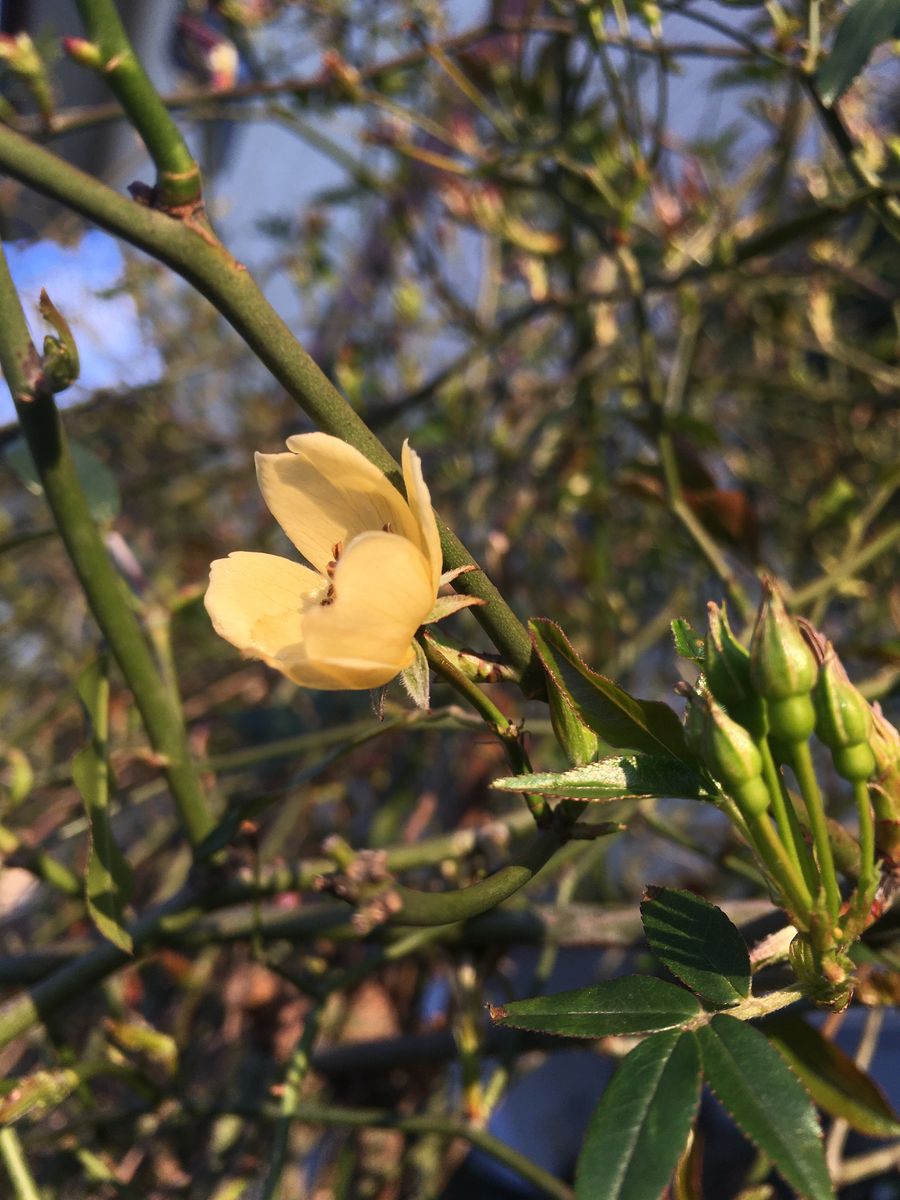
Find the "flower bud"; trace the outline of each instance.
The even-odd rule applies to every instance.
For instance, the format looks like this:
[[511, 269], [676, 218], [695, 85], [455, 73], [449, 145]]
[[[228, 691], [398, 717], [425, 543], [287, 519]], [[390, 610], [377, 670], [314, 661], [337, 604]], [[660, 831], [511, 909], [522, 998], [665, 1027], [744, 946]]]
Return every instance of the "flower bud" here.
[[822, 663], [814, 693], [817, 736], [832, 752], [835, 769], [840, 776], [852, 782], [864, 782], [873, 774], [876, 764], [873, 752], [869, 745], [869, 737], [872, 727], [871, 710], [864, 698], [849, 680], [832, 647], [829, 645]]
[[703, 739], [704, 759], [709, 770], [734, 797], [742, 811], [757, 815], [765, 811], [770, 803], [769, 792], [762, 778], [762, 760], [752, 738], [746, 729], [730, 718], [723, 708], [711, 699], [707, 706]]
[[900, 809], [900, 733], [884, 716], [879, 704], [875, 703], [870, 708], [872, 725], [869, 741], [874, 755], [876, 764], [877, 780], [887, 792], [894, 796], [898, 809]]
[[816, 660], [799, 630], [786, 611], [782, 598], [770, 580], [764, 581], [764, 596], [751, 641], [751, 672], [756, 692], [766, 700], [769, 725], [772, 734], [778, 741], [792, 743], [805, 741], [815, 729], [815, 711], [810, 695], [817, 676]]
[[713, 601], [708, 604], [709, 624], [705, 645], [705, 672], [711, 692], [717, 701], [725, 706], [731, 716], [746, 728], [757, 738], [764, 736], [766, 729], [765, 707], [755, 692], [751, 673], [749, 652], [736, 638], [730, 628], [725, 607], [719, 608]]

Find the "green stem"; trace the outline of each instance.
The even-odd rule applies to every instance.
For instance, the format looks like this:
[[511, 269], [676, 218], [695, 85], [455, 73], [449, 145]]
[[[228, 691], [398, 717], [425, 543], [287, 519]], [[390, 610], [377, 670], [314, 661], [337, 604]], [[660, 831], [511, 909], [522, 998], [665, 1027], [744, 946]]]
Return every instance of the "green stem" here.
[[[483, 690], [473, 681], [467, 678], [444, 654], [439, 643], [426, 631], [419, 639], [430, 666], [464, 698], [473, 706], [502, 744], [511, 768], [515, 774], [529, 773], [531, 768], [522, 745], [520, 728], [514, 722], [510, 721]], [[526, 794], [525, 799], [536, 823], [541, 827], [546, 824], [552, 813], [544, 797], [533, 794]]]
[[[309, 356], [266, 299], [248, 271], [216, 243], [203, 237], [191, 225], [133, 202], [5, 127], [0, 125], [0, 167], [15, 178], [65, 205], [168, 265], [209, 300], [319, 428], [352, 444], [384, 471], [396, 486], [403, 482], [399, 467], [376, 437]], [[481, 569], [460, 576], [456, 586], [461, 592], [478, 596], [486, 602], [472, 611], [511, 666], [523, 673], [533, 657], [528, 633]], [[453, 532], [438, 519], [446, 569], [475, 563], [472, 557]]]
[[292, 1056], [282, 1084], [280, 1111], [276, 1126], [269, 1167], [260, 1195], [260, 1200], [277, 1200], [281, 1192], [281, 1181], [288, 1154], [290, 1129], [298, 1111], [302, 1086], [311, 1068], [313, 1047], [321, 1024], [323, 1002], [310, 1010], [305, 1016], [303, 1032]]
[[858, 890], [861, 895], [866, 895], [873, 887], [876, 881], [874, 824], [868, 784], [857, 780], [853, 785], [854, 797], [858, 813], [859, 833], [860, 863]]
[[823, 801], [816, 777], [808, 742], [792, 743], [789, 760], [797, 779], [809, 820], [821, 882], [824, 887], [828, 914], [833, 925], [839, 916], [841, 901], [826, 820]]
[[41, 1200], [39, 1192], [25, 1157], [17, 1131], [11, 1125], [0, 1129], [0, 1154], [10, 1180], [16, 1200]]
[[391, 888], [402, 899], [403, 906], [395, 921], [402, 925], [425, 926], [447, 924], [468, 919], [492, 909], [528, 884], [564, 843], [564, 835], [554, 832], [542, 831], [517, 861], [508, 864], [484, 880], [464, 888], [440, 893], [419, 891], [403, 886]]
[[809, 894], [807, 899], [811, 910], [813, 896], [818, 889], [819, 882], [815, 864], [803, 836], [803, 831], [796, 813], [785, 792], [767, 737], [763, 735], [756, 744], [762, 760], [763, 777], [771, 797], [772, 809], [782, 842], [789, 856], [800, 871]]
[[132, 608], [131, 595], [112, 564], [92, 518], [69, 449], [53, 396], [43, 381], [40, 361], [34, 348], [5, 257], [0, 246], [0, 360], [19, 418], [21, 428], [40, 476], [44, 494], [92, 612], [132, 692], [152, 745], [164, 760], [163, 769], [191, 845], [198, 845], [214, 825], [189, 754], [181, 712], [172, 707], [171, 698], [159, 675]]
[[130, 122], [140, 134], [157, 169], [157, 186], [160, 204], [166, 208], [198, 205], [202, 198], [202, 186], [199, 168], [171, 115], [146, 73], [129, 40], [113, 0], [77, 0], [79, 10], [89, 36], [100, 53], [102, 75], [127, 113]]
[[759, 814], [745, 812], [744, 816], [755, 847], [767, 869], [773, 886], [782, 891], [790, 905], [790, 914], [800, 929], [808, 927], [812, 901], [798, 868], [789, 857], [773, 826], [767, 812]]

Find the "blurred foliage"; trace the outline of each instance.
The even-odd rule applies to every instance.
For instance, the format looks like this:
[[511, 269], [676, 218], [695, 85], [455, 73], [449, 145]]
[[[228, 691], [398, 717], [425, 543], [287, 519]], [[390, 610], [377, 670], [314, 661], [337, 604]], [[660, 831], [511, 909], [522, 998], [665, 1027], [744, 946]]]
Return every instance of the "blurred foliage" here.
[[[224, 169], [213, 181], [212, 215], [235, 229], [242, 205], [256, 213], [251, 268], [270, 287], [309, 351], [393, 452], [407, 435], [421, 455], [434, 501], [522, 618], [552, 616], [592, 666], [645, 696], [667, 699], [679, 672], [668, 623], [682, 615], [700, 629], [707, 600], [727, 592], [755, 608], [759, 568], [774, 572], [835, 643], [865, 693], [896, 713], [900, 642], [897, 302], [896, 98], [879, 57], [824, 119], [798, 69], [809, 49], [805, 4], [484, 3], [343, 3], [220, 4], [245, 63], [246, 83], [177, 107], [186, 129], [232, 124], [231, 152], [246, 169], [257, 128], [272, 121], [297, 135], [276, 192], [260, 200], [251, 180]], [[537, 903], [633, 906], [650, 879], [733, 901], [760, 894], [752, 868], [718, 814], [683, 800], [622, 804], [630, 826], [620, 837], [570, 845], [545, 882], [507, 909], [391, 957], [393, 934], [357, 938], [348, 922], [286, 885], [274, 901], [206, 916], [47, 1021], [46, 1033], [0, 1051], [4, 1070], [42, 1097], [17, 1126], [49, 1196], [249, 1197], [268, 1165], [286, 1068], [315, 1011], [322, 1037], [304, 1100], [438, 1115], [465, 1099], [477, 1123], [524, 1068], [525, 1040], [498, 1040], [481, 1025], [481, 998], [531, 994], [573, 957], [592, 980], [614, 974], [635, 930], [562, 933], [561, 944], [596, 946], [587, 959], [560, 947]], [[432, 718], [417, 716], [395, 686], [379, 726], [364, 695], [303, 693], [215, 637], [201, 603], [210, 561], [236, 548], [283, 552], [286, 544], [258, 494], [251, 455], [311, 426], [204, 300], [159, 265], [129, 254], [122, 284], [166, 367], [159, 383], [90, 396], [65, 417], [83, 468], [109, 509], [101, 528], [187, 716], [190, 739], [220, 806], [252, 817], [228, 848], [227, 867], [240, 876], [316, 857], [329, 833], [359, 847], [400, 847], [417, 886], [462, 885], [505, 861], [500, 817], [520, 835], [519, 802], [487, 789], [507, 768], [502, 747], [437, 683]], [[84, 947], [90, 929], [81, 895], [68, 895], [41, 855], [80, 874], [88, 856], [85, 819], [70, 765], [85, 736], [74, 681], [97, 654], [96, 633], [40, 496], [26, 488], [13, 429], [0, 431], [0, 746], [3, 768], [0, 987], [30, 982]], [[438, 1197], [460, 1163], [459, 1141], [371, 1128], [356, 1135], [292, 1124], [283, 1196]], [[136, 910], [171, 893], [191, 867], [130, 697], [113, 675], [109, 734], [116, 789], [111, 828], [133, 871]], [[526, 719], [536, 769], [564, 766], [544, 709], [499, 683], [489, 689], [506, 714]], [[482, 830], [471, 854], [426, 841], [451, 830]], [[471, 615], [449, 623], [462, 645], [490, 651]], [[820, 6], [826, 46], [845, 7]], [[576, 1146], [541, 1156], [565, 1175]], [[321, 986], [341, 969], [349, 983], [336, 993]], [[3, 208], [28, 202], [5, 184]], [[538, 966], [520, 947], [542, 942]], [[309, 180], [328, 159], [325, 186]], [[709, 1193], [733, 1196], [734, 1178]]]

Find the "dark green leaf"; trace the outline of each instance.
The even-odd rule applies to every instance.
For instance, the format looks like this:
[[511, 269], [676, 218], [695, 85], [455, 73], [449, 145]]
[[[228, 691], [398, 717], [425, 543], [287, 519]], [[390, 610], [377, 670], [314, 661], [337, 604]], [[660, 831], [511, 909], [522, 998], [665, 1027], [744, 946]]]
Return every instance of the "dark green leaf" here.
[[[75, 470], [85, 494], [89, 509], [94, 520], [101, 524], [111, 523], [120, 513], [121, 498], [115, 478], [109, 468], [87, 448], [76, 442], [70, 442], [69, 446]], [[5, 459], [33, 494], [42, 496], [43, 490], [38, 472], [26, 443], [18, 438], [3, 451]]]
[[875, 48], [882, 43], [900, 36], [900, 0], [857, 0], [845, 15], [839, 25], [831, 52], [818, 69], [815, 78], [820, 95], [825, 105], [831, 105], [837, 101], [864, 67]]
[[557, 1033], [568, 1036], [592, 1038], [676, 1029], [695, 1019], [703, 1009], [691, 992], [650, 976], [626, 976], [584, 988], [513, 1002], [505, 1006], [491, 1009], [491, 1017], [500, 1024], [542, 1032]]
[[739, 932], [723, 911], [693, 893], [676, 889], [650, 888], [641, 907], [644, 930], [651, 947], [673, 974], [715, 1007], [728, 1007], [747, 997], [750, 990], [750, 963], [747, 948]]
[[780, 1014], [766, 1021], [764, 1031], [797, 1073], [818, 1106], [831, 1115], [846, 1120], [851, 1127], [871, 1137], [897, 1137], [900, 1132], [900, 1122], [881, 1090], [840, 1048], [800, 1017], [792, 1014]]
[[674, 797], [692, 799], [712, 799], [712, 794], [701, 775], [671, 757], [643, 755], [609, 757], [559, 773], [540, 773], [502, 778], [493, 782], [492, 787], [502, 791], [538, 793], [542, 795], [588, 801], [632, 799], [651, 797]]
[[698, 1032], [705, 1077], [717, 1097], [743, 1131], [772, 1162], [784, 1179], [806, 1200], [834, 1200], [834, 1192], [828, 1173], [816, 1113], [810, 1098], [784, 1060], [759, 1031], [734, 1018], [720, 1014]]
[[651, 754], [671, 756], [689, 764], [692, 760], [684, 741], [682, 726], [674, 710], [661, 702], [641, 700], [631, 696], [612, 681], [589, 668], [577, 654], [560, 627], [547, 619], [532, 620], [529, 625], [538, 655], [551, 651], [558, 665], [559, 672], [575, 714], [601, 738], [615, 748]]
[[650, 1036], [623, 1059], [591, 1120], [576, 1171], [576, 1200], [654, 1200], [663, 1193], [683, 1151], [698, 1107], [701, 1084], [700, 1060], [695, 1036], [688, 1033], [670, 1032]]
[[702, 669], [705, 662], [705, 639], [697, 633], [685, 618], [677, 618], [670, 623], [676, 652], [680, 657], [692, 662]]
[[100, 657], [88, 666], [79, 677], [77, 689], [84, 711], [88, 744], [75, 755], [72, 764], [73, 779], [84, 801], [88, 823], [88, 859], [85, 879], [86, 901], [89, 913], [98, 931], [106, 938], [128, 954], [132, 951], [132, 939], [124, 925], [123, 910], [132, 889], [132, 872], [113, 838], [110, 824], [109, 803], [110, 774], [107, 756], [108, 707], [109, 691], [106, 658]]

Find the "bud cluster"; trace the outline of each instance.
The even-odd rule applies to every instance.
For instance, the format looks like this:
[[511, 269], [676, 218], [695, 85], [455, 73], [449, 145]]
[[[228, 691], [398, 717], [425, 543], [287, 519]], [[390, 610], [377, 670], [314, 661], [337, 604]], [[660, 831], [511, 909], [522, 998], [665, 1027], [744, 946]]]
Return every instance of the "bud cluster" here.
[[[852, 985], [847, 948], [881, 909], [900, 872], [900, 734], [851, 682], [831, 645], [809, 625], [791, 618], [776, 587], [768, 580], [748, 647], [731, 630], [724, 607], [710, 603], [702, 674], [694, 688], [684, 687], [690, 701], [685, 720], [685, 739], [726, 795], [729, 810], [754, 849], [774, 894], [800, 931], [791, 959], [800, 966], [810, 995], [838, 1007], [847, 1002]], [[829, 751], [835, 774], [851, 785], [858, 814], [858, 853], [848, 853], [848, 833], [828, 818], [810, 750], [812, 736]], [[791, 792], [781, 767], [792, 770], [799, 794]], [[842, 897], [836, 863], [842, 865], [848, 895]]]

